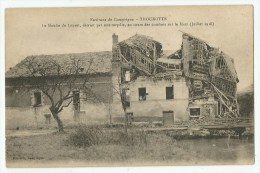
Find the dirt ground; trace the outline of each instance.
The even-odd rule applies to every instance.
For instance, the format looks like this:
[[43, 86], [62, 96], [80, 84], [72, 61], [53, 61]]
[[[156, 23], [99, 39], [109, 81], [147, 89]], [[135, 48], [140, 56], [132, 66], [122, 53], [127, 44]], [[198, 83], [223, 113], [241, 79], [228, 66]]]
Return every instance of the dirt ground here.
[[6, 154], [7, 166], [14, 167], [21, 167], [72, 166], [97, 166], [130, 165], [191, 165], [220, 164], [252, 164], [254, 161], [254, 143], [246, 140], [220, 138], [218, 139], [187, 139], [177, 140], [169, 136], [165, 133], [158, 133], [146, 134], [144, 143], [142, 138], [142, 140], [129, 145], [125, 143], [121, 143], [115, 142], [118, 135], [112, 135], [107, 128], [104, 132], [104, 142], [100, 144], [87, 147], [78, 147], [73, 145], [69, 142], [69, 138], [73, 131], [72, 129], [62, 134], [54, 133], [51, 131], [45, 132], [31, 133], [34, 135], [12, 135], [10, 131], [6, 138]]

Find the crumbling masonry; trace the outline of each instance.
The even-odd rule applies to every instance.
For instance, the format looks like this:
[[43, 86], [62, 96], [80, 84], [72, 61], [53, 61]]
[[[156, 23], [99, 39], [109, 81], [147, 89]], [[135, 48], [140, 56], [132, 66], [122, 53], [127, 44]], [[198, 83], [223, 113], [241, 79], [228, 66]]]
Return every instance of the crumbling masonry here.
[[[122, 92], [127, 111], [132, 117], [136, 113], [127, 110], [136, 110], [131, 106], [135, 106], [131, 102], [131, 87], [139, 79], [143, 79], [145, 85], [149, 80], [158, 83], [165, 81], [169, 81], [172, 83], [172, 87], [179, 81], [185, 81], [188, 91], [187, 106], [185, 110], [186, 114], [181, 116], [188, 116], [188, 119], [207, 118], [235, 118], [239, 116], [239, 110], [236, 95], [238, 79], [236, 71], [234, 67], [234, 60], [217, 48], [212, 47], [205, 41], [183, 32], [181, 48], [175, 52], [171, 52], [168, 56], [162, 49], [162, 44], [147, 36], [137, 34], [124, 41], [118, 42], [118, 36], [114, 34], [113, 37], [113, 61], [118, 63], [120, 68], [120, 76], [119, 78], [121, 86], [120, 88]], [[166, 87], [166, 99], [175, 99], [170, 95], [173, 93], [174, 88]], [[139, 87], [139, 101], [145, 100], [147, 95], [148, 95], [145, 90], [143, 94]], [[167, 114], [167, 110], [163, 110]], [[180, 91], [174, 91], [175, 92], [182, 92]]]

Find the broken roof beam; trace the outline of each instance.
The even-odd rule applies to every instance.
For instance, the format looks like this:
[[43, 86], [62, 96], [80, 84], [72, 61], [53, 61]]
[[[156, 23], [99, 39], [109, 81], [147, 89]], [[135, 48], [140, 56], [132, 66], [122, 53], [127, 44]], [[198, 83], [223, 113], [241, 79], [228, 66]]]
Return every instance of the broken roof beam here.
[[[211, 84], [215, 90], [218, 96], [218, 97], [223, 105], [227, 108], [230, 113], [236, 117], [238, 117], [238, 116], [232, 109], [228, 104], [229, 101], [231, 103], [229, 99], [230, 98], [227, 98], [225, 94], [224, 94], [215, 86], [213, 86], [215, 85], [211, 83]], [[223, 101], [225, 100], [221, 97], [223, 97], [228, 101]]]
[[160, 51], [162, 47], [161, 43], [158, 42], [154, 40], [150, 37], [145, 36], [136, 34], [136, 35], [133, 36], [119, 43], [120, 44], [127, 44], [128, 46], [137, 48], [142, 49], [142, 50], [147, 52], [148, 51], [154, 51], [154, 44], [156, 48], [156, 51]]
[[[140, 71], [142, 71], [148, 75], [151, 75], [151, 70], [146, 66], [139, 62], [142, 61], [139, 59], [143, 57], [138, 56], [138, 55], [134, 57], [132, 57], [136, 59], [133, 61], [129, 61], [121, 54], [120, 53], [121, 60], [122, 58], [122, 63], [125, 62], [123, 63], [128, 63], [131, 67], [131, 65], [135, 67]], [[149, 63], [151, 64], [152, 63], [151, 60], [146, 58], [146, 61], [150, 61]]]
[[[152, 39], [152, 38], [140, 35], [136, 35], [119, 43], [119, 44], [121, 51], [121, 55], [125, 57], [121, 58], [123, 60], [129, 62], [139, 70], [143, 71], [145, 74], [149, 75], [153, 74], [156, 68], [156, 61], [161, 52], [161, 47], [162, 47], [160, 43]], [[158, 48], [159, 45], [159, 50]]]

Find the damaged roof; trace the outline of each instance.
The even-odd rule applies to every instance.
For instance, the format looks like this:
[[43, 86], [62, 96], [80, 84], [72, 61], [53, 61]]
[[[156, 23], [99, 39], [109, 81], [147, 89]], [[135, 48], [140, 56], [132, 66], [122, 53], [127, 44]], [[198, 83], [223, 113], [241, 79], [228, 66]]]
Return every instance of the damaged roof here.
[[234, 78], [234, 79], [238, 80], [238, 78], [236, 70], [234, 65], [234, 61], [233, 58], [232, 58], [225, 53], [223, 52], [221, 52], [221, 55], [225, 60], [229, 70], [231, 73], [231, 74]]
[[181, 49], [180, 49], [176, 51], [170, 50], [163, 50], [163, 53], [161, 57], [159, 58], [170, 59], [182, 59], [181, 54]]
[[[63, 75], [68, 75], [72, 74], [71, 71], [72, 61], [76, 60], [78, 62], [80, 69], [80, 73], [78, 74], [91, 74], [110, 73], [112, 70], [111, 57], [112, 59], [112, 52], [110, 51], [103, 51], [99, 52], [94, 52], [80, 53], [64, 54], [44, 55], [28, 56], [14, 67], [8, 70], [5, 75], [6, 78], [25, 77], [27, 77], [32, 76], [32, 72], [29, 69], [25, 64], [29, 62], [34, 62], [38, 66], [46, 64], [49, 62], [54, 62], [58, 64], [63, 70], [61, 73]], [[47, 75], [52, 76], [57, 75], [57, 69], [55, 70], [49, 70]]]
[[[208, 42], [205, 41], [194, 36], [192, 36], [192, 35], [182, 31], [179, 31], [186, 35], [190, 37], [198, 40], [205, 43], [211, 48], [213, 48], [213, 52], [218, 54], [220, 56], [224, 58], [228, 67], [228, 68], [231, 73], [231, 74], [234, 78], [235, 79], [238, 81], [238, 78], [237, 73], [235, 69], [234, 62], [233, 58], [232, 58], [222, 51], [219, 53], [215, 52], [216, 50], [219, 51], [219, 49], [211, 46], [209, 46]], [[216, 58], [215, 56], [211, 61]]]
[[178, 55], [175, 54], [178, 54], [180, 50], [175, 51], [169, 50], [163, 50], [163, 52], [162, 56], [158, 59], [157, 58], [157, 62], [166, 63], [172, 64], [173, 62], [173, 64], [177, 63], [181, 63], [181, 57], [178, 57], [178, 59], [176, 58], [172, 58]]
[[160, 46], [161, 49], [162, 47], [161, 43], [160, 43], [152, 38], [152, 37], [147, 36], [138, 34], [135, 35], [125, 40], [120, 42], [119, 44], [126, 44], [131, 47], [138, 47], [144, 50], [150, 49], [148, 50], [153, 50], [153, 45], [154, 43], [158, 45], [155, 46]]

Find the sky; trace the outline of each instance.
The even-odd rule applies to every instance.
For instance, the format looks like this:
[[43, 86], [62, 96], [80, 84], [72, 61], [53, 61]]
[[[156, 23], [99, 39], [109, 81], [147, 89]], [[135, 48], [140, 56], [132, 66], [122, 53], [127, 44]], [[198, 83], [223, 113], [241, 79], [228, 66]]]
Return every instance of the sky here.
[[[5, 16], [5, 36], [6, 40], [5, 47], [6, 60], [5, 58], [6, 72], [9, 68], [14, 66], [26, 57], [31, 55], [76, 53], [100, 51], [111, 51], [112, 47], [112, 34], [115, 33], [119, 36], [119, 41], [126, 39], [137, 33], [149, 36], [162, 43], [164, 50], [176, 50], [180, 48], [182, 39], [182, 35], [181, 31], [187, 32], [206, 41], [212, 46], [218, 47], [234, 59], [236, 70], [240, 81], [238, 84], [238, 90], [242, 90], [253, 83], [253, 13], [252, 6], [169, 6], [167, 7], [127, 7], [69, 8], [56, 8], [6, 9]], [[103, 26], [110, 23], [121, 24], [142, 24], [149, 23], [150, 26], [108, 27]], [[141, 21], [141, 18], [150, 18], [152, 17], [166, 17], [165, 21]], [[94, 22], [90, 18], [101, 20], [111, 18], [112, 21]], [[120, 19], [127, 19], [134, 19], [134, 22], [130, 22], [114, 21]], [[42, 27], [49, 24], [62, 26], [64, 23], [66, 27]], [[203, 23], [203, 26], [190, 26], [190, 22], [197, 23]], [[173, 26], [151, 26], [153, 24], [173, 24]], [[83, 24], [94, 24], [95, 28], [84, 27]], [[68, 27], [68, 25], [78, 24], [82, 27]], [[214, 25], [205, 26], [205, 23], [214, 23]], [[180, 26], [180, 23], [187, 23], [187, 26]], [[100, 24], [104, 25], [101, 27], [96, 27]]]

